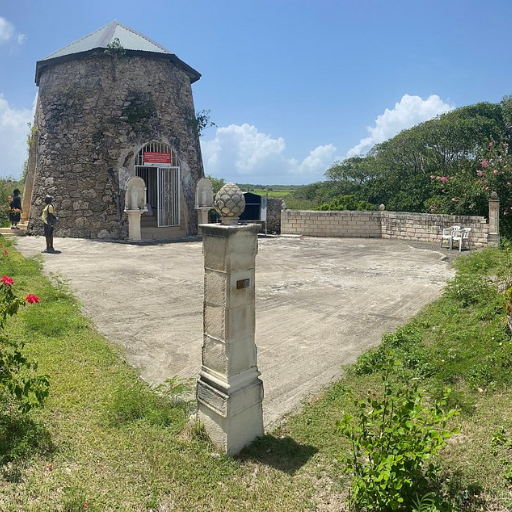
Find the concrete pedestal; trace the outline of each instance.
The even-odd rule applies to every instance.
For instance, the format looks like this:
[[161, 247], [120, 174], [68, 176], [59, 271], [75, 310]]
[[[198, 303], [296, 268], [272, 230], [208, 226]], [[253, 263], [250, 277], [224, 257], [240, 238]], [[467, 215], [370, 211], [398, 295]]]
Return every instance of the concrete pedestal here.
[[202, 352], [202, 366], [197, 385], [198, 419], [204, 424], [207, 433], [214, 444], [225, 454], [234, 455], [264, 433], [262, 408], [263, 386], [257, 366], [256, 347], [254, 340], [255, 324], [255, 259], [257, 252], [257, 241], [258, 225], [234, 226], [208, 224], [202, 226], [205, 273], [204, 324], [204, 340]]
[[141, 216], [144, 210], [136, 209], [131, 210], [125, 210], [128, 216], [129, 239], [135, 241], [141, 241]]
[[198, 229], [199, 233], [202, 233], [202, 225], [207, 224], [208, 224], [208, 213], [211, 208], [212, 207], [198, 207], [196, 208], [198, 219]]

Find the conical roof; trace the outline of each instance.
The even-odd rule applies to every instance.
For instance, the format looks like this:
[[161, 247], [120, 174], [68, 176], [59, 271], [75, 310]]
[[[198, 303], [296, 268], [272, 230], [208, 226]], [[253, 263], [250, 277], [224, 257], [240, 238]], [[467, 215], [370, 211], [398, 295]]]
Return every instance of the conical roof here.
[[109, 46], [118, 41], [127, 54], [144, 54], [166, 58], [185, 70], [189, 76], [192, 83], [198, 80], [201, 75], [195, 70], [182, 61], [175, 55], [159, 44], [140, 33], [116, 21], [115, 20], [82, 38], [71, 43], [36, 63], [36, 84], [39, 84], [39, 80], [42, 70], [54, 63], [69, 60], [93, 53], [104, 52]]

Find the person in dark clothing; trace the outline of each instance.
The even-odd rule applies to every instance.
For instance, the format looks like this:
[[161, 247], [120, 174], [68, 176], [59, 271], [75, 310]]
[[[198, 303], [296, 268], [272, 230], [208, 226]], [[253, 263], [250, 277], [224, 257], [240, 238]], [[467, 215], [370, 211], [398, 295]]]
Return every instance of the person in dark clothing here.
[[13, 192], [13, 196], [11, 201], [9, 205], [9, 213], [11, 225], [11, 229], [18, 229], [17, 225], [20, 221], [22, 211], [22, 207], [20, 193], [20, 189], [15, 189]]

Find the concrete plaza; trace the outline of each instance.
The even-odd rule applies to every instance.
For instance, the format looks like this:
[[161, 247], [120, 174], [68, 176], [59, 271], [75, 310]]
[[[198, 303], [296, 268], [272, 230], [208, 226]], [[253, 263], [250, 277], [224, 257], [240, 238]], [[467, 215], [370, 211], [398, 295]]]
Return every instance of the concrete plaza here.
[[[447, 250], [431, 245], [374, 239], [291, 238], [259, 238], [259, 251], [256, 261], [256, 342], [258, 349], [258, 364], [265, 391], [263, 406], [265, 425], [272, 426], [304, 400], [342, 375], [342, 365], [354, 362], [360, 353], [378, 344], [383, 333], [399, 326], [440, 294], [445, 283], [453, 275]], [[145, 244], [132, 244], [69, 238], [55, 239], [55, 246], [62, 254], [40, 254], [45, 245], [43, 237], [18, 237], [16, 246], [27, 258], [38, 254], [43, 257], [45, 273], [56, 275], [65, 281], [83, 305], [85, 313], [108, 339], [120, 346], [127, 361], [139, 369], [142, 377], [153, 385], [175, 375], [188, 378], [197, 378], [201, 365], [203, 286], [204, 269], [201, 241]]]

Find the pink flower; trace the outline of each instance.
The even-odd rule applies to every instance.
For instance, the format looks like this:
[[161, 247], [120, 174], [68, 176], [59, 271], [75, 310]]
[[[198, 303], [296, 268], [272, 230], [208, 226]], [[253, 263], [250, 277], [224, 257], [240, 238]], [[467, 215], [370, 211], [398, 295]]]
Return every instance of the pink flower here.
[[458, 200], [454, 197], [453, 196], [451, 200], [453, 201], [451, 202], [455, 202]]
[[25, 298], [26, 301], [31, 304], [35, 303], [39, 303], [40, 301], [39, 297], [31, 294], [28, 294]]
[[489, 142], [489, 148], [492, 148], [493, 144], [493, 142]]
[[486, 168], [490, 165], [489, 164], [488, 160], [485, 160], [485, 159], [481, 161], [481, 163], [482, 167]]
[[511, 182], [509, 181], [507, 181], [506, 185], [509, 186], [511, 186]]
[[437, 177], [435, 175], [431, 175], [430, 177], [431, 179], [435, 179]]
[[448, 180], [449, 179], [445, 176], [442, 176], [440, 179], [443, 184], [447, 182]]
[[14, 283], [13, 279], [4, 275], [2, 277], [2, 281], [3, 285], [8, 286], [14, 285], [12, 284]]
[[503, 213], [503, 215], [508, 215], [508, 212], [505, 210]]
[[497, 175], [499, 171], [496, 169], [493, 171], [494, 175]]
[[476, 172], [478, 176], [482, 176], [483, 174], [484, 173], [480, 170], [477, 170]]

